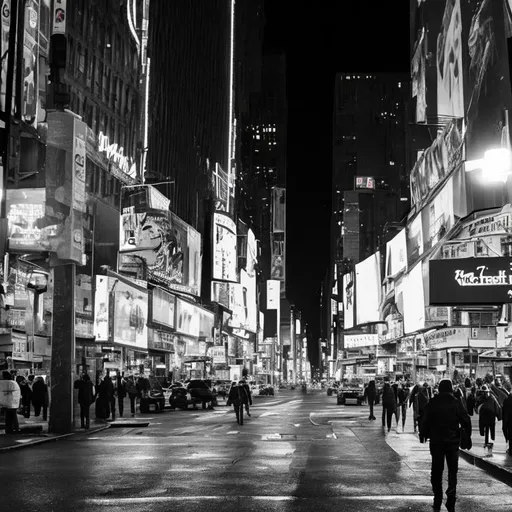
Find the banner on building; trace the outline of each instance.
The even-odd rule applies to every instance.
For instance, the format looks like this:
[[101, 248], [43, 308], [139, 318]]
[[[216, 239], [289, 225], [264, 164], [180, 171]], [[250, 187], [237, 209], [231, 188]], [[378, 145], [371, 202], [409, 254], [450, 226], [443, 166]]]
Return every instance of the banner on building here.
[[85, 161], [81, 159], [85, 156], [83, 143], [86, 127], [84, 123], [68, 112], [53, 111], [47, 113], [48, 130], [45, 169], [46, 175], [46, 205], [44, 226], [58, 226], [52, 236], [52, 249], [56, 252], [59, 259], [72, 261], [82, 264], [84, 249], [84, 237], [82, 221], [82, 214], [85, 202]]
[[114, 282], [112, 293], [113, 293], [113, 311], [114, 317], [113, 342], [144, 350], [148, 347], [147, 325], [148, 313], [148, 294], [147, 289], [140, 287], [135, 284], [123, 279], [117, 278]]
[[424, 287], [422, 261], [409, 271], [396, 286], [395, 291], [397, 295], [402, 295], [401, 299], [404, 329], [405, 334], [412, 333], [425, 327], [425, 310]]
[[267, 290], [266, 288], [267, 296], [267, 301], [266, 310], [276, 310], [280, 309], [280, 282], [276, 280], [267, 280]]
[[347, 349], [357, 348], [369, 346], [375, 346], [379, 344], [379, 338], [378, 334], [365, 334], [351, 335], [345, 334], [343, 338], [344, 340], [344, 348]]
[[437, 330], [430, 333], [425, 333], [424, 338], [427, 350], [443, 350], [451, 348], [460, 348], [489, 349], [496, 348], [496, 326], [490, 326], [483, 328], [461, 327], [449, 327]]
[[429, 272], [430, 282], [430, 305], [457, 305], [476, 304], [480, 305], [491, 304], [496, 305], [512, 302], [512, 257], [487, 257], [485, 258], [474, 258], [447, 260], [431, 260]]
[[22, 106], [21, 118], [27, 125], [37, 128], [38, 114], [38, 101], [39, 97], [38, 84], [39, 71], [38, 67], [39, 59], [39, 5], [33, 0], [26, 0], [25, 9], [23, 14], [24, 24], [23, 53], [22, 67], [23, 79]]
[[270, 275], [271, 279], [282, 281], [286, 280], [285, 279], [285, 248], [286, 246], [285, 241], [285, 237], [284, 233], [275, 233], [271, 235], [271, 245], [272, 249], [271, 258], [271, 266]]
[[94, 326], [93, 333], [96, 341], [108, 341], [110, 312], [109, 291], [109, 277], [97, 274], [96, 281], [94, 299]]
[[216, 211], [213, 215], [213, 265], [212, 280], [221, 281], [238, 282], [237, 275], [237, 230], [235, 222], [226, 214]]
[[417, 261], [422, 254], [424, 249], [423, 234], [423, 228], [421, 212], [417, 215], [407, 224], [406, 231], [407, 254], [408, 266], [410, 266]]
[[349, 329], [354, 326], [355, 316], [355, 279], [354, 272], [351, 272], [343, 275], [343, 302], [344, 324], [344, 329]]
[[356, 286], [356, 324], [361, 324], [379, 321], [380, 317], [381, 283], [382, 284], [380, 258], [380, 252], [378, 251], [356, 265], [355, 270], [356, 278], [355, 282]]
[[154, 287], [151, 291], [151, 307], [150, 311], [151, 315], [151, 321], [170, 328], [175, 328], [175, 321], [176, 297], [170, 293], [158, 287]]
[[189, 336], [195, 337], [199, 337], [200, 329], [200, 322], [199, 307], [178, 297], [176, 299], [176, 331]]
[[286, 189], [277, 187], [272, 188], [272, 233], [284, 233], [286, 228]]
[[400, 272], [407, 269], [407, 254], [406, 231], [404, 228], [386, 244], [386, 266], [385, 277], [392, 277], [396, 275]]
[[53, 15], [52, 34], [65, 34], [66, 30], [67, 12], [67, 0], [54, 0], [53, 5]]

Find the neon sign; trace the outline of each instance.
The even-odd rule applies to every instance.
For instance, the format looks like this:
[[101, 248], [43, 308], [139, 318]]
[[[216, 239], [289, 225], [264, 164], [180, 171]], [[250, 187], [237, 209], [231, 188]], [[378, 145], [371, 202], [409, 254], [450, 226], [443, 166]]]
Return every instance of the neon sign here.
[[100, 132], [98, 139], [98, 151], [106, 154], [107, 159], [117, 164], [123, 173], [130, 177], [135, 178], [137, 174], [136, 165], [130, 157], [124, 155], [124, 148], [119, 146], [117, 143], [110, 143], [108, 136]]

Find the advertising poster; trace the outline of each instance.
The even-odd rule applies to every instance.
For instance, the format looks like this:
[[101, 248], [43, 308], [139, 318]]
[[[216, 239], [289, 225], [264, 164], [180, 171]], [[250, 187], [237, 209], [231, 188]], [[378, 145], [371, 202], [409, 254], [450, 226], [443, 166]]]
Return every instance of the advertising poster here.
[[416, 99], [416, 110], [415, 119], [416, 123], [422, 123], [426, 122], [426, 47], [425, 28], [422, 28], [419, 37], [415, 42], [411, 64], [412, 97]]
[[210, 351], [212, 358], [213, 365], [214, 364], [224, 364], [226, 361], [226, 350], [224, 345], [220, 345], [222, 346], [217, 346], [211, 347]]
[[151, 320], [156, 323], [162, 324], [173, 329], [175, 326], [175, 303], [176, 299], [175, 296], [160, 288], [154, 287], [151, 293], [152, 315]]
[[266, 310], [276, 310], [280, 309], [280, 282], [275, 280], [267, 280], [267, 286], [266, 290], [267, 294], [267, 305]]
[[222, 281], [237, 282], [237, 232], [235, 222], [227, 215], [216, 211], [213, 215], [213, 272], [212, 279]]
[[147, 329], [148, 307], [148, 292], [144, 289], [119, 279], [117, 279], [113, 288], [114, 310], [114, 329], [113, 342], [141, 349], [147, 349], [148, 345]]
[[355, 266], [356, 281], [356, 324], [361, 324], [378, 321], [380, 320], [380, 311], [381, 285], [382, 279], [380, 273], [380, 252], [378, 251]]
[[438, 113], [439, 117], [453, 117], [464, 118], [463, 61], [462, 51], [463, 47], [462, 36], [462, 21], [460, 0], [450, 0], [445, 3], [443, 18], [437, 41], [436, 61], [437, 71], [437, 77]]
[[285, 244], [284, 233], [275, 233], [271, 235], [272, 241], [271, 269], [270, 273], [270, 277], [275, 280], [284, 281], [285, 279]]
[[415, 164], [410, 176], [411, 198], [412, 205], [418, 205], [419, 209], [428, 199], [428, 195], [435, 187], [440, 182], [454, 170], [462, 162], [462, 148], [463, 144], [462, 133], [462, 120], [456, 119], [446, 124], [442, 131], [438, 134], [436, 139], [430, 147], [422, 153]]
[[354, 272], [350, 272], [350, 273], [343, 275], [343, 300], [344, 322], [344, 329], [351, 329], [354, 325], [355, 303], [355, 281]]
[[255, 276], [255, 266], [257, 263], [257, 242], [254, 233], [252, 229], [248, 229], [247, 240], [247, 252], [246, 250], [247, 257], [246, 270], [249, 276]]
[[409, 266], [413, 264], [420, 257], [423, 252], [424, 243], [423, 242], [423, 232], [422, 217], [420, 212], [406, 227], [407, 257]]
[[46, 205], [45, 226], [57, 225], [56, 235], [52, 236], [52, 248], [60, 259], [73, 261], [82, 264], [84, 249], [82, 218], [82, 212], [73, 208], [76, 180], [74, 173], [74, 130], [76, 118], [71, 113], [54, 111], [47, 114], [48, 128], [47, 146], [45, 167], [46, 171]]
[[483, 258], [447, 259], [430, 261], [429, 275], [430, 305], [458, 305], [475, 304], [479, 305], [492, 304], [496, 305], [512, 302], [512, 257], [487, 257]]
[[251, 277], [248, 273], [241, 269], [240, 276], [244, 303], [245, 315], [244, 328], [249, 331], [255, 333], [257, 332], [257, 317], [258, 313], [256, 291], [256, 276], [254, 275]]
[[53, 5], [54, 5], [53, 12], [52, 34], [65, 34], [66, 28], [66, 8], [67, 0], [54, 0]]
[[51, 250], [51, 237], [56, 234], [58, 226], [45, 226], [45, 206], [46, 196], [45, 189], [18, 189], [16, 190], [7, 190], [6, 195], [8, 227], [9, 250], [16, 252], [35, 252]]
[[107, 276], [97, 275], [96, 277], [94, 301], [94, 323], [93, 332], [96, 341], [108, 341], [109, 317], [109, 287], [108, 283], [109, 279]]
[[200, 323], [198, 309], [195, 305], [176, 297], [176, 331], [189, 336], [198, 337], [200, 330]]
[[286, 226], [286, 190], [283, 188], [274, 187], [272, 190], [272, 233], [284, 233]]
[[344, 334], [344, 348], [347, 349], [359, 348], [362, 347], [375, 346], [379, 344], [379, 334], [368, 334], [350, 335]]
[[215, 321], [215, 314], [212, 312], [202, 308], [197, 308], [199, 317], [199, 336], [207, 338], [209, 340], [213, 340], [214, 329]]
[[1, 0], [1, 28], [0, 51], [1, 64], [0, 73], [0, 112], [5, 113], [6, 111], [6, 93], [7, 71], [7, 63], [9, 52], [9, 41], [10, 19], [11, 11], [10, 0]]
[[443, 236], [453, 227], [454, 223], [453, 192], [453, 181], [451, 176], [444, 186], [430, 202], [423, 209], [421, 213], [424, 248], [425, 251], [436, 245]]
[[465, 87], [467, 124], [466, 145], [466, 159], [470, 160], [482, 158], [486, 150], [501, 146], [505, 128], [502, 117], [504, 108], [510, 109], [512, 105], [512, 93], [510, 81], [506, 32], [505, 24], [508, 17], [505, 10], [505, 3], [500, 0], [470, 0], [462, 3], [463, 37], [463, 48], [467, 71], [467, 83]]
[[391, 277], [396, 275], [400, 272], [407, 269], [407, 253], [406, 234], [406, 230], [402, 229], [397, 235], [386, 244], [386, 271], [385, 273], [386, 277]]
[[27, 0], [25, 6], [24, 21], [23, 60], [23, 90], [22, 111], [21, 116], [23, 121], [29, 125], [35, 128], [37, 127], [38, 85], [38, 70], [39, 48], [38, 42], [39, 24], [39, 6], [32, 0]]
[[[151, 203], [162, 208], [167, 205], [165, 197], [152, 194], [151, 187], [131, 191], [123, 195], [121, 208], [120, 223], [120, 237], [119, 250], [121, 254], [121, 268], [139, 266], [142, 258], [152, 279], [178, 291], [182, 291], [198, 295], [201, 284], [201, 237], [199, 233], [172, 212], [161, 209], [150, 208]], [[130, 256], [136, 256], [135, 261], [131, 261]]]
[[400, 286], [403, 296], [403, 311], [404, 333], [409, 334], [425, 327], [425, 308], [422, 263], [420, 262], [414, 267], [402, 281]]
[[72, 173], [73, 178], [72, 201], [72, 208], [83, 213], [86, 211], [85, 198], [86, 164], [86, 127], [85, 123], [77, 119], [74, 119], [73, 148]]

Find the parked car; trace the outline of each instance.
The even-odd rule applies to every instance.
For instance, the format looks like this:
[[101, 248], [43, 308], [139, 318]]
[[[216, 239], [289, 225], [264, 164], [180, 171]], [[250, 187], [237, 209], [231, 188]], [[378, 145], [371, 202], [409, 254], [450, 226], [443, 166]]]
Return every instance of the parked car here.
[[346, 405], [350, 404], [361, 405], [364, 403], [364, 384], [362, 379], [354, 378], [348, 380], [344, 380], [339, 387], [337, 393], [337, 405]]
[[163, 389], [161, 385], [157, 379], [153, 376], [149, 376], [145, 378], [149, 381], [149, 386], [147, 390], [143, 392], [140, 401], [140, 409], [141, 413], [156, 412], [160, 412], [164, 410], [165, 403], [165, 399]]
[[169, 388], [169, 396], [168, 401], [171, 409], [187, 409], [189, 405], [193, 405], [195, 403], [185, 385], [180, 382], [172, 384]]
[[187, 384], [187, 390], [189, 391], [192, 398], [197, 403], [201, 403], [203, 409], [206, 409], [208, 403], [210, 403], [212, 407], [217, 405], [217, 400], [216, 395], [206, 381], [201, 379], [192, 379]]

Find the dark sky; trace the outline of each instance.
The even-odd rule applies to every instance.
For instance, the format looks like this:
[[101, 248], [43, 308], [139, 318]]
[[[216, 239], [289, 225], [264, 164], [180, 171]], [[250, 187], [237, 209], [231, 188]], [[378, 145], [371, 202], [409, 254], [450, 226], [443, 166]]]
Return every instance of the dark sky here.
[[409, 3], [405, 0], [386, 2], [375, 0], [364, 1], [350, 0], [319, 0], [312, 2], [281, 0], [265, 0], [265, 15], [266, 19], [265, 42], [266, 49], [284, 50], [287, 55], [288, 106], [287, 221], [287, 290], [289, 298], [303, 311], [307, 321], [318, 337], [320, 284], [328, 268], [330, 213], [331, 209], [332, 131], [333, 87], [335, 72], [362, 72], [409, 71]]

